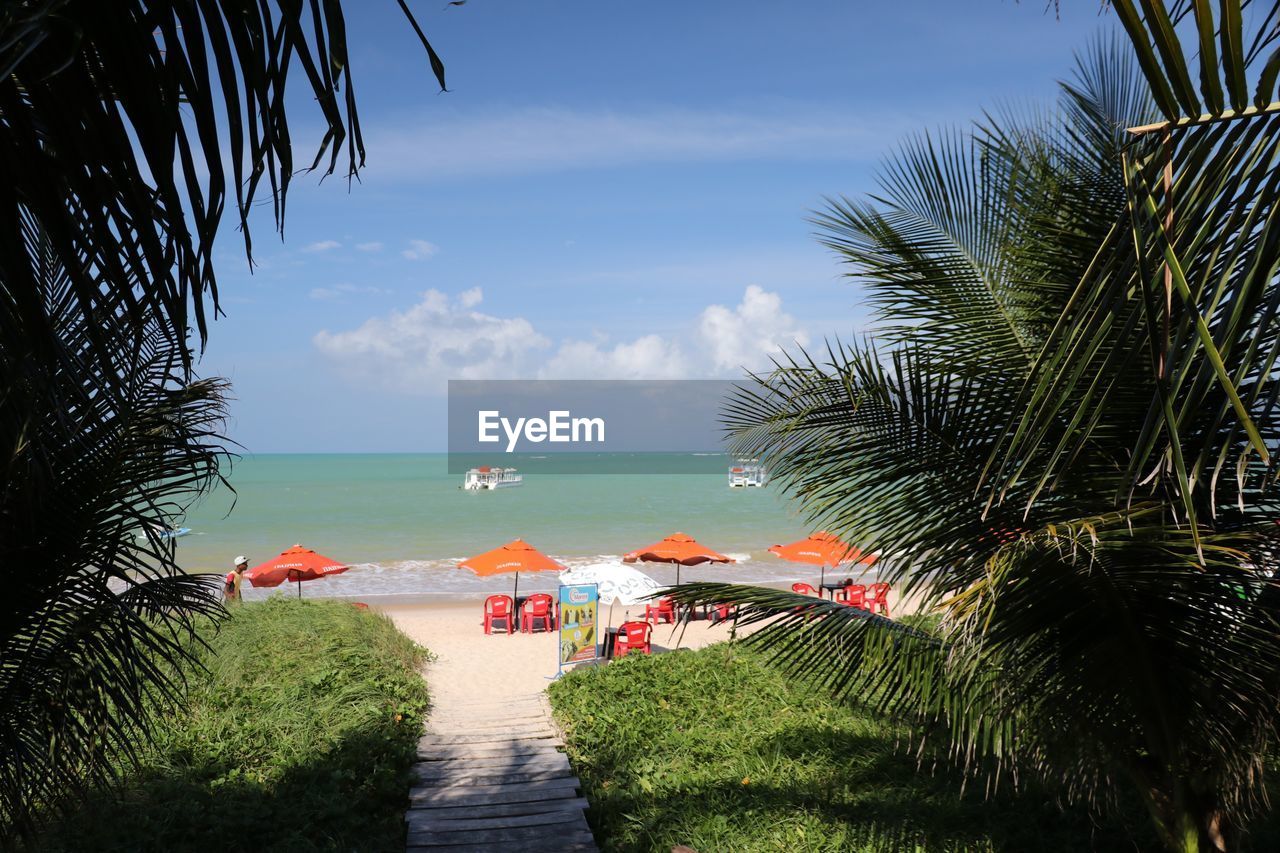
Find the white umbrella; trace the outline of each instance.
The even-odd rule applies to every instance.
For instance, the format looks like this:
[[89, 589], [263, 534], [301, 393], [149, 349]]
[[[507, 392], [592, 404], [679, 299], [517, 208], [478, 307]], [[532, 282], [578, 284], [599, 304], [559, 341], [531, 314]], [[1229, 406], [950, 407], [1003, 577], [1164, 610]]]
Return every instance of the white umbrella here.
[[621, 563], [598, 563], [561, 572], [559, 576], [561, 585], [597, 584], [599, 588], [599, 599], [601, 603], [611, 605], [616, 602], [628, 606], [641, 603], [649, 596], [663, 588], [657, 581], [637, 570]]

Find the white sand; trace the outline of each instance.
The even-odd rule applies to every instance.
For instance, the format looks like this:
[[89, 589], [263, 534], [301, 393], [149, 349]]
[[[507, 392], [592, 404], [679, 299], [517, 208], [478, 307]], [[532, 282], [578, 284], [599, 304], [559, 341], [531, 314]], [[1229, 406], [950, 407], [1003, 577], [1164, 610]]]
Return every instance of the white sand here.
[[[440, 709], [484, 701], [496, 703], [535, 696], [543, 691], [557, 673], [558, 632], [525, 633], [484, 635], [482, 624], [482, 602], [459, 604], [415, 605], [377, 605], [373, 607], [389, 616], [402, 631], [430, 650], [437, 658], [425, 669], [434, 708]], [[685, 625], [656, 625], [652, 633], [652, 647], [655, 654], [679, 647], [697, 648], [729, 638], [729, 624], [713, 625], [702, 619]], [[644, 606], [614, 607], [612, 625], [643, 616]], [[609, 619], [609, 606], [601, 606], [601, 620]]]
[[[484, 635], [482, 624], [482, 599], [471, 603], [427, 604], [376, 604], [373, 608], [390, 616], [398, 627], [437, 656], [425, 669], [435, 712], [463, 706], [487, 705], [537, 697], [557, 674], [557, 632]], [[705, 620], [696, 620], [684, 625], [657, 624], [652, 631], [652, 645], [655, 655], [677, 648], [694, 649], [729, 639], [731, 622], [714, 625]], [[644, 605], [628, 607], [603, 605], [600, 610], [601, 622], [613, 626], [643, 617]], [[890, 612], [898, 616], [902, 603], [890, 592]], [[603, 660], [597, 664], [584, 663], [576, 666], [604, 665]]]

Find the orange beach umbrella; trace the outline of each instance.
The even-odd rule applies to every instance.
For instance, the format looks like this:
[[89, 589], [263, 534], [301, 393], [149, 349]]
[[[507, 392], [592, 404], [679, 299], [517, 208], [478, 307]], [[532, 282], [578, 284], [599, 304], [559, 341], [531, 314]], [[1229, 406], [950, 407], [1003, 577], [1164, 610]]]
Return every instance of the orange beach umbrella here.
[[773, 545], [768, 550], [783, 559], [790, 561], [822, 566], [822, 578], [820, 586], [825, 579], [825, 568], [829, 566], [834, 567], [846, 563], [858, 563], [870, 566], [877, 560], [874, 555], [863, 555], [859, 549], [846, 543], [838, 537], [826, 531], [819, 531], [804, 539], [784, 545]]
[[513, 590], [513, 602], [518, 592], [518, 577], [520, 572], [563, 571], [567, 568], [519, 538], [499, 547], [467, 559], [458, 565], [482, 577], [506, 573], [515, 573], [515, 586]]
[[287, 581], [296, 581], [298, 585], [298, 594], [301, 598], [301, 581], [306, 580], [313, 580], [348, 571], [349, 567], [300, 545], [295, 545], [274, 558], [263, 563], [247, 571], [245, 575], [253, 587], [275, 587]]
[[625, 555], [622, 561], [626, 563], [633, 563], [637, 561], [674, 563], [677, 568], [677, 586], [680, 582], [680, 567], [707, 563], [732, 563], [733, 559], [710, 549], [683, 533], [677, 532], [657, 543], [634, 551]]

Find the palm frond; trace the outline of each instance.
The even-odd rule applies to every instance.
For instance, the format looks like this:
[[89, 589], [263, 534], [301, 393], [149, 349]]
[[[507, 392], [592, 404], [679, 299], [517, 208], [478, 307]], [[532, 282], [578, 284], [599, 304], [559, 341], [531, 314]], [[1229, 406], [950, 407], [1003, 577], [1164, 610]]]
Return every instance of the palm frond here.
[[[75, 301], [73, 282], [34, 218], [24, 218], [24, 240], [43, 282], [44, 310], [54, 323], [52, 334], [27, 324], [12, 302], [0, 299], [0, 458], [4, 465], [0, 498], [0, 565], [4, 565], [5, 605], [0, 614], [0, 823], [0, 843], [31, 831], [39, 818], [87, 787], [107, 780], [146, 737], [149, 706], [178, 698], [196, 619], [222, 613], [217, 578], [184, 574], [175, 563], [175, 543], [157, 532], [176, 525], [189, 505], [220, 480], [219, 464], [226, 454], [220, 433], [228, 386], [221, 380], [188, 380], [181, 352], [159, 319], [136, 316], [124, 306], [86, 318]], [[109, 359], [103, 359], [89, 332], [91, 325], [98, 339], [115, 342]]]
[[[348, 58], [342, 4], [337, 0], [253, 0], [244, 4], [183, 0], [102, 3], [97, 0], [38, 0], [4, 4], [0, 11], [0, 276], [21, 311], [22, 322], [49, 330], [55, 319], [46, 313], [21, 236], [21, 218], [37, 220], [59, 258], [83, 260], [66, 268], [75, 305], [87, 317], [120, 304], [164, 319], [164, 328], [179, 342], [193, 325], [203, 343], [211, 311], [217, 312], [217, 286], [212, 262], [214, 241], [229, 197], [251, 259], [250, 212], [266, 180], [278, 230], [283, 228], [287, 191], [297, 169], [285, 94], [289, 70], [300, 66], [322, 116], [324, 132], [308, 168], [332, 174], [345, 152], [345, 173], [355, 178], [365, 159]], [[414, 21], [439, 83], [444, 86], [444, 68]], [[128, 293], [113, 292], [125, 281], [147, 283]], [[108, 342], [89, 329], [90, 341], [105, 353]]]

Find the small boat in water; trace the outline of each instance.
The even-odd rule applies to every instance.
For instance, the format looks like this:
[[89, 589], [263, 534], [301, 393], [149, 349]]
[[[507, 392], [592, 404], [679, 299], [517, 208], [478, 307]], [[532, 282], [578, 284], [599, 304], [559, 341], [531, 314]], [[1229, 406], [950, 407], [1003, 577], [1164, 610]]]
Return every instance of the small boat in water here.
[[[187, 527], [181, 527], [177, 528], [159, 528], [155, 529], [155, 536], [161, 540], [170, 540], [185, 536], [192, 533], [192, 529]], [[137, 538], [146, 538], [147, 533], [139, 533]]]
[[729, 468], [728, 479], [729, 488], [741, 488], [764, 487], [768, 481], [768, 476], [764, 467], [756, 459], [739, 459], [735, 465]]
[[522, 485], [523, 477], [515, 468], [508, 468], [485, 466], [481, 466], [467, 471], [463, 484], [461, 488], [465, 490], [491, 490], [501, 488], [513, 487]]

